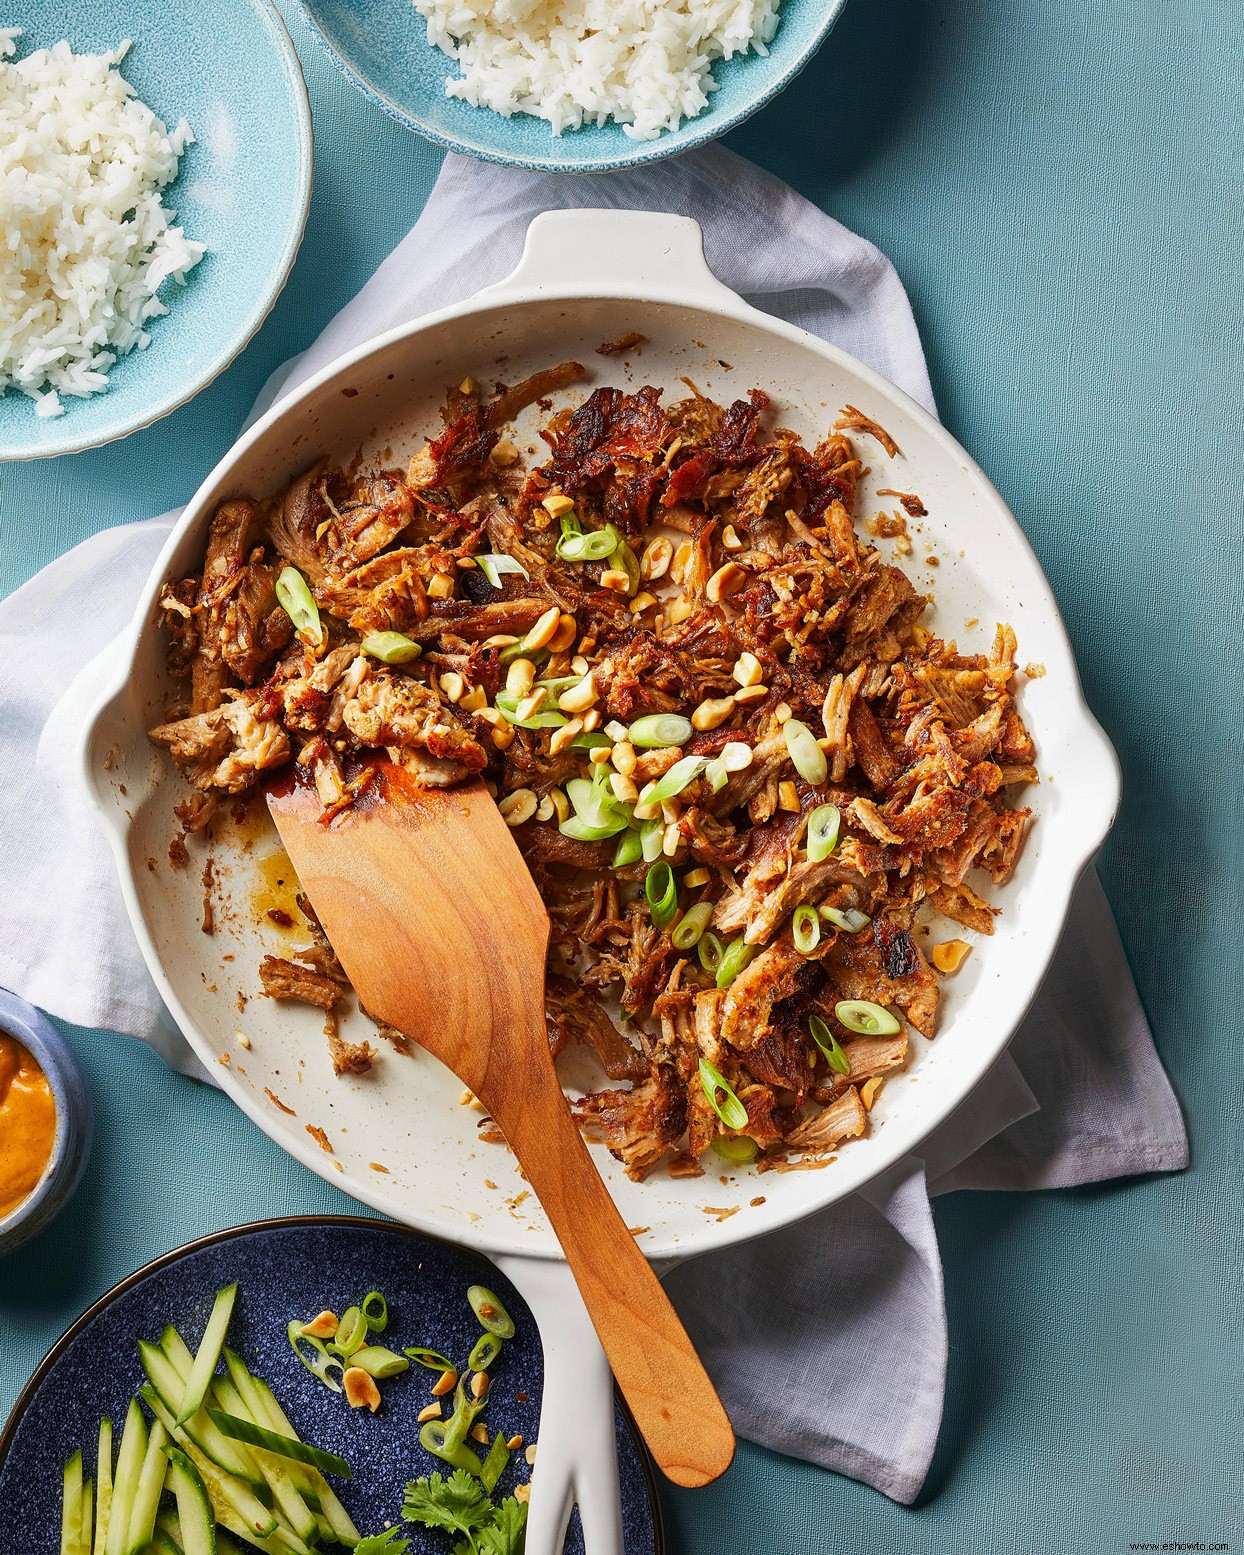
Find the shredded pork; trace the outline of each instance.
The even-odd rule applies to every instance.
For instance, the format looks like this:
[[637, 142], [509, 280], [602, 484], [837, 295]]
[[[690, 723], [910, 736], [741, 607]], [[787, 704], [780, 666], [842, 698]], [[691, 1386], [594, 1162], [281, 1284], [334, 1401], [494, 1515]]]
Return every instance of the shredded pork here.
[[[586, 376], [574, 362], [488, 395], [469, 380], [448, 395], [442, 428], [403, 470], [343, 471], [320, 461], [275, 500], [222, 502], [211, 525], [202, 572], [164, 590], [170, 670], [184, 687], [179, 715], [152, 730], [204, 803], [242, 793], [293, 759], [310, 771], [329, 817], [351, 803], [366, 779], [365, 757], [383, 750], [422, 783], [438, 787], [482, 775], [505, 808], [553, 923], [547, 994], [550, 1046], [586, 1045], [614, 1085], [579, 1099], [576, 1110], [637, 1179], [664, 1160], [675, 1175], [697, 1174], [703, 1151], [728, 1136], [751, 1141], [763, 1167], [818, 1161], [865, 1130], [878, 1089], [908, 1058], [906, 1026], [935, 1035], [940, 985], [919, 941], [926, 905], [985, 935], [995, 913], [970, 882], [1011, 876], [1029, 817], [1014, 795], [1036, 777], [1035, 752], [1014, 698], [1016, 637], [1002, 624], [989, 654], [963, 654], [920, 624], [929, 601], [860, 534], [861, 456], [849, 432], [899, 453], [885, 429], [850, 406], [816, 448], [774, 425], [763, 392], [723, 407], [695, 393], [669, 405], [658, 388], [600, 388], [546, 419], [547, 458], [527, 467], [501, 430], [520, 409]], [[264, 959], [263, 991], [324, 1010], [338, 1072], [366, 1069], [373, 1051], [340, 1042], [335, 1019], [349, 985], [307, 906], [315, 944], [295, 960]], [[320, 628], [299, 630], [277, 603], [277, 578], [294, 567], [316, 599]], [[840, 1019], [842, 1000], [864, 1000], [902, 1018], [897, 1035], [861, 1035]], [[655, 922], [643, 881], [658, 861], [674, 870], [677, 916]], [[840, 834], [828, 857], [809, 857], [809, 819], [826, 805], [837, 806]], [[824, 753], [824, 776], [794, 764], [787, 726], [793, 718]], [[681, 788], [655, 800], [643, 791], [687, 757], [699, 758]], [[631, 737], [636, 721], [656, 713], [686, 719], [655, 743]], [[387, 662], [372, 633], [400, 633], [414, 656]], [[793, 914], [818, 909], [819, 940], [795, 942]], [[676, 946], [677, 926], [698, 907], [699, 941]], [[817, 1020], [834, 1036], [836, 1049], [813, 1040]]]

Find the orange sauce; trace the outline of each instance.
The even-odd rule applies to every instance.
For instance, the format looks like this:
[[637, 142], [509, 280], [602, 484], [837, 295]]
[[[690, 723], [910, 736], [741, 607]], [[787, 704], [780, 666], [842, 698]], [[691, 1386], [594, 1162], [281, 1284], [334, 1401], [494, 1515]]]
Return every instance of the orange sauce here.
[[56, 1105], [48, 1079], [28, 1050], [11, 1037], [0, 1032], [0, 1221], [12, 1212], [36, 1189], [51, 1156], [57, 1127]]

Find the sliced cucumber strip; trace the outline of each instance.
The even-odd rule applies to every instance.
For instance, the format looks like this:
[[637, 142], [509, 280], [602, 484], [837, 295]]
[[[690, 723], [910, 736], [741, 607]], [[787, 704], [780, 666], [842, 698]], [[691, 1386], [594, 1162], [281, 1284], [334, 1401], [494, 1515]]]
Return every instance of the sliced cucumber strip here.
[[80, 1555], [90, 1555], [92, 1540], [93, 1514], [93, 1482], [89, 1479], [84, 1482], [81, 1503], [78, 1548]]
[[[196, 1446], [225, 1472], [246, 1480], [257, 1489], [264, 1483], [260, 1470], [251, 1455], [227, 1440], [213, 1424], [205, 1410], [200, 1410], [184, 1422], [176, 1422]], [[176, 1416], [178, 1405], [185, 1392], [186, 1383], [164, 1348], [140, 1340], [138, 1347], [141, 1364], [152, 1386], [158, 1393], [167, 1410]]]
[[352, 1471], [347, 1461], [335, 1454], [302, 1442], [296, 1438], [279, 1434], [245, 1419], [209, 1408], [209, 1416], [225, 1436], [271, 1453], [348, 1479], [352, 1478]]
[[158, 1525], [147, 1548], [147, 1555], [183, 1555], [182, 1547], [174, 1541], [170, 1535]]
[[97, 1452], [93, 1555], [104, 1555], [113, 1493], [112, 1434], [112, 1421], [104, 1417], [99, 1424]]
[[213, 1374], [220, 1359], [238, 1290], [236, 1282], [218, 1292], [201, 1342], [195, 1358], [175, 1422], [183, 1426], [202, 1406]]
[[131, 1555], [139, 1555], [151, 1540], [168, 1467], [163, 1449], [167, 1442], [167, 1432], [158, 1420], [151, 1428], [130, 1514], [127, 1548]]
[[[303, 1500], [288, 1464], [282, 1459], [275, 1459], [265, 1452], [256, 1456], [261, 1469], [272, 1491], [277, 1509], [293, 1529], [302, 1539], [315, 1542], [319, 1535], [319, 1525], [314, 1513]], [[208, 1408], [216, 1424], [243, 1415], [245, 1406], [229, 1379], [214, 1378], [212, 1391], [232, 1413]]]
[[80, 1448], [68, 1459], [63, 1468], [62, 1487], [62, 1513], [60, 1543], [60, 1555], [81, 1555], [81, 1510], [83, 1490], [82, 1454]]
[[245, 1538], [266, 1539], [277, 1530], [278, 1520], [246, 1481], [225, 1473], [194, 1445], [186, 1434], [176, 1426], [172, 1415], [153, 1388], [146, 1386], [140, 1392], [172, 1439], [194, 1465], [208, 1490], [218, 1521]]
[[160, 1346], [183, 1380], [188, 1379], [194, 1363], [194, 1355], [176, 1328], [170, 1323], [161, 1335]]
[[105, 1547], [106, 1555], [128, 1555], [128, 1539], [131, 1516], [147, 1447], [147, 1427], [136, 1399], [131, 1399], [120, 1443], [113, 1487], [107, 1539]]
[[190, 1459], [174, 1445], [170, 1444], [167, 1450], [169, 1483], [176, 1501], [183, 1555], [217, 1555], [215, 1519], [205, 1485]]
[[163, 1506], [158, 1513], [156, 1526], [157, 1538], [161, 1537], [176, 1550], [180, 1551], [182, 1548], [179, 1518], [175, 1510], [168, 1506]]
[[[351, 1518], [324, 1477], [318, 1470], [305, 1468], [301, 1471], [307, 1475], [324, 1517], [327, 1521], [334, 1537], [341, 1543], [353, 1546], [361, 1537]], [[255, 1388], [255, 1396], [262, 1404], [267, 1418], [263, 1422], [271, 1429], [296, 1438], [297, 1433], [269, 1386], [263, 1379], [252, 1377]]]

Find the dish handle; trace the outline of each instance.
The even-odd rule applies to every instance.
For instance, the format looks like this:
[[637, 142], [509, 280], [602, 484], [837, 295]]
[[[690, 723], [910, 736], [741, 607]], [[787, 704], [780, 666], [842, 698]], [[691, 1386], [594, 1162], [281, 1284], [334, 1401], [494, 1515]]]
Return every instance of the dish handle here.
[[704, 256], [702, 229], [694, 219], [667, 213], [600, 209], [564, 209], [541, 213], [530, 222], [520, 263], [509, 276], [477, 295], [491, 300], [536, 298], [540, 296], [627, 297], [682, 301], [736, 313], [748, 306], [713, 274]]
[[494, 1260], [528, 1302], [536, 1318], [542, 1340], [544, 1367], [537, 1459], [533, 1474], [525, 1547], [527, 1555], [561, 1555], [571, 1509], [578, 1503], [586, 1555], [623, 1555], [612, 1374], [568, 1265], [560, 1260], [502, 1256]]

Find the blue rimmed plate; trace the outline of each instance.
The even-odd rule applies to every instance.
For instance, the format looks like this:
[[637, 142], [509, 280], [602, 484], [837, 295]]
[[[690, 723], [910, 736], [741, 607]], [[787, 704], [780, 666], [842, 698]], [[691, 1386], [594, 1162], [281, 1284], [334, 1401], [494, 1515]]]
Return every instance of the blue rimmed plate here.
[[[339, 1311], [374, 1288], [384, 1290], [392, 1316], [383, 1341], [394, 1349], [423, 1344], [451, 1357], [466, 1356], [480, 1329], [464, 1297], [470, 1283], [485, 1283], [499, 1294], [517, 1326], [494, 1372], [486, 1423], [537, 1440], [542, 1379], [542, 1352], [534, 1318], [519, 1294], [492, 1263], [467, 1250], [383, 1221], [354, 1217], [307, 1217], [267, 1221], [210, 1235], [160, 1258], [120, 1283], [75, 1323], [36, 1370], [0, 1436], [0, 1551], [55, 1555], [59, 1547], [61, 1470], [72, 1450], [83, 1447], [86, 1474], [94, 1476], [95, 1441], [101, 1415], [118, 1423], [143, 1377], [135, 1349], [138, 1338], [158, 1339], [166, 1324], [173, 1321], [194, 1345], [202, 1331], [216, 1290], [236, 1280], [241, 1284], [229, 1339], [252, 1368], [271, 1384], [303, 1438], [347, 1458], [355, 1478], [334, 1484], [361, 1533], [376, 1532], [397, 1519], [405, 1483], [439, 1466], [418, 1444], [417, 1414], [429, 1401], [430, 1374], [416, 1369], [382, 1385], [383, 1408], [375, 1417], [353, 1409], [311, 1377], [293, 1354], [286, 1337], [287, 1320], [329, 1307]], [[661, 1555], [664, 1545], [652, 1474], [643, 1451], [620, 1410], [616, 1422], [626, 1555]], [[447, 1555], [451, 1540], [441, 1533], [405, 1525], [413, 1555]], [[516, 1453], [499, 1485], [499, 1495], [531, 1473]], [[582, 1555], [583, 1543], [576, 1513], [566, 1540], [565, 1555]]]
[[719, 85], [703, 113], [653, 141], [632, 141], [619, 125], [589, 126], [554, 137], [547, 122], [519, 113], [509, 118], [446, 96], [445, 79], [458, 73], [455, 62], [428, 43], [426, 25], [411, 0], [301, 0], [317, 36], [337, 64], [371, 100], [400, 121], [436, 143], [476, 157], [532, 169], [595, 172], [662, 159], [718, 137], [769, 102], [804, 68], [832, 28], [846, 0], [783, 0], [778, 31], [765, 56], [751, 53], [714, 66], [713, 74]]
[[0, 460], [42, 458], [98, 446], [145, 427], [192, 398], [229, 364], [258, 329], [285, 283], [301, 241], [310, 197], [313, 157], [310, 111], [300, 66], [283, 23], [269, 0], [130, 0], [119, 10], [92, 0], [24, 0], [6, 11], [4, 23], [23, 28], [17, 58], [66, 38], [75, 52], [105, 52], [129, 37], [134, 45], [120, 68], [140, 96], [170, 129], [185, 117], [196, 135], [163, 199], [190, 237], [206, 244], [208, 252], [182, 287], [170, 280], [160, 292], [171, 312], [149, 324], [150, 344], [114, 364], [106, 391], [82, 400], [62, 395], [64, 416], [36, 418], [34, 402], [14, 389], [0, 394]]

